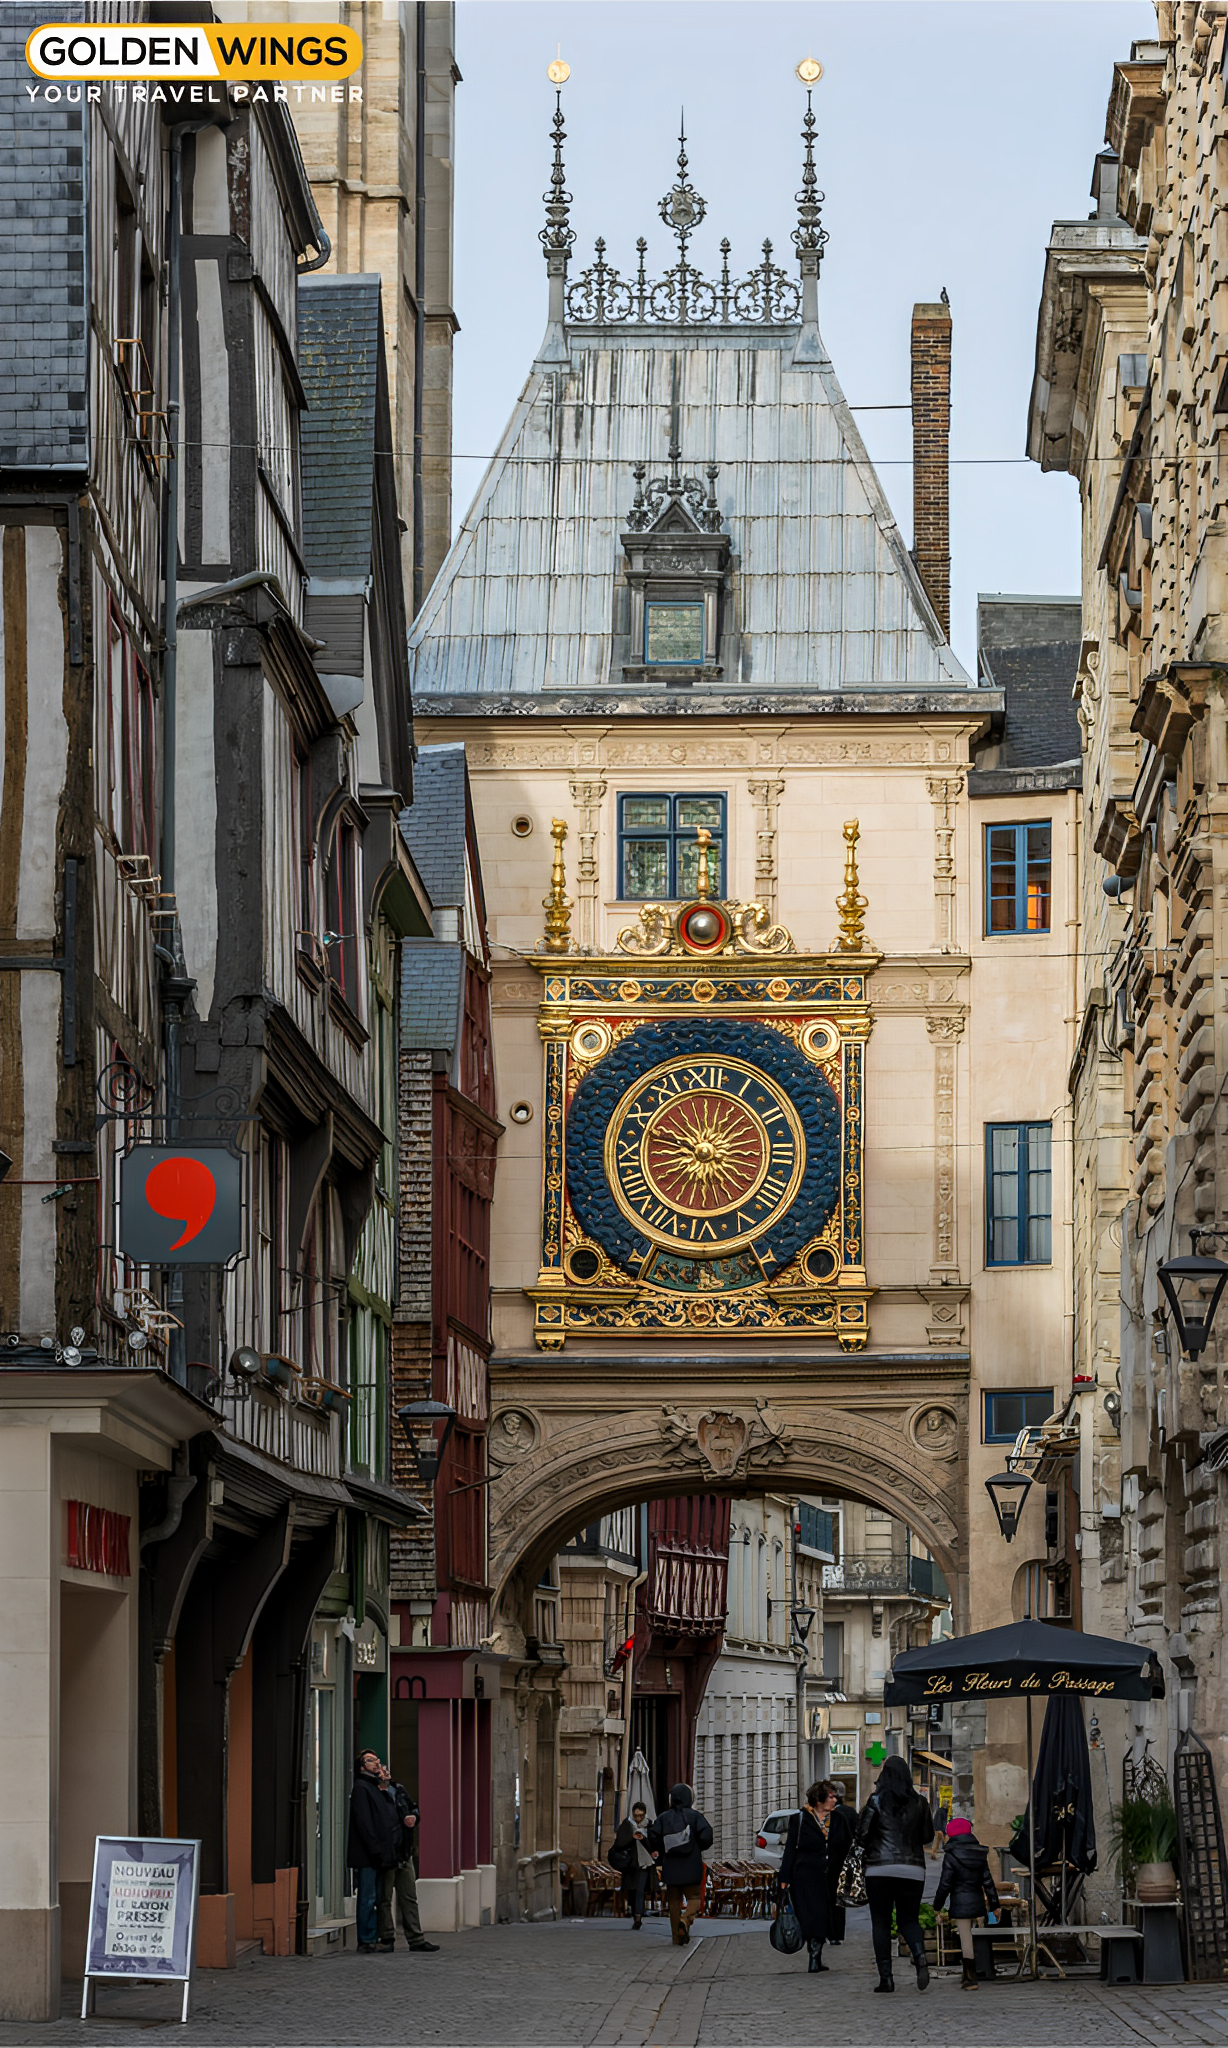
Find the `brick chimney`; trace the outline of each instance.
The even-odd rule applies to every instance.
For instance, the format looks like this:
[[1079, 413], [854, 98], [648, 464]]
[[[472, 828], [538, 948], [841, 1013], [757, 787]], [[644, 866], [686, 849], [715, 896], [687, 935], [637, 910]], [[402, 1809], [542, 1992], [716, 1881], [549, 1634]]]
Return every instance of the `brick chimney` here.
[[914, 304], [911, 329], [911, 379], [914, 479], [914, 536], [913, 555], [924, 586], [945, 637], [950, 637], [949, 453], [951, 353], [951, 313], [945, 301]]

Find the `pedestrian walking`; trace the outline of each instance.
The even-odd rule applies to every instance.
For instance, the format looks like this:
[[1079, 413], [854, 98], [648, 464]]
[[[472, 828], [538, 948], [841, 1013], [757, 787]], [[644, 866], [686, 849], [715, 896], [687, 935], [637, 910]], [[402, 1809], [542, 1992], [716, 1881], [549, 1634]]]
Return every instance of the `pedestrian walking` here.
[[840, 1880], [844, 1865], [854, 1844], [856, 1829], [856, 1815], [845, 1802], [845, 1787], [842, 1780], [833, 1778], [828, 1781], [836, 1796], [836, 1803], [831, 1813], [828, 1832], [828, 1943], [833, 1946], [844, 1944], [846, 1929], [846, 1906], [840, 1894]]
[[892, 1949], [892, 1916], [894, 1911], [900, 1935], [913, 1957], [919, 1991], [928, 1985], [929, 1973], [918, 1915], [924, 1889], [926, 1845], [933, 1839], [934, 1825], [928, 1803], [914, 1788], [908, 1766], [901, 1757], [887, 1757], [874, 1791], [859, 1817], [856, 1841], [864, 1853], [864, 1874], [870, 1907], [874, 1952], [879, 1974], [876, 1992], [893, 1992]]
[[988, 1849], [977, 1841], [969, 1820], [953, 1817], [946, 1824], [946, 1843], [934, 1905], [936, 1912], [950, 1899], [949, 1910], [956, 1923], [960, 1945], [962, 1968], [961, 1988], [978, 1988], [972, 1934], [972, 1921], [984, 1914], [994, 1918], [1000, 1910], [999, 1897], [989, 1865]]
[[387, 1951], [395, 1948], [396, 1924], [398, 1913], [408, 1946], [416, 1952], [438, 1952], [439, 1946], [426, 1939], [421, 1927], [416, 1888], [417, 1829], [420, 1817], [418, 1806], [386, 1767], [381, 1767], [381, 1792], [392, 1804], [397, 1826], [395, 1864], [381, 1873], [378, 1906], [378, 1940], [380, 1948]]
[[652, 1880], [654, 1858], [647, 1844], [647, 1809], [643, 1803], [637, 1802], [619, 1826], [608, 1854], [608, 1862], [621, 1873], [621, 1888], [632, 1919], [633, 1931], [641, 1928], [647, 1889]]
[[704, 1874], [702, 1851], [712, 1845], [713, 1831], [709, 1822], [692, 1804], [693, 1794], [689, 1786], [681, 1783], [673, 1787], [668, 1808], [649, 1825], [646, 1838], [649, 1850], [656, 1852], [666, 1888], [673, 1943], [679, 1945], [689, 1942], [691, 1925], [701, 1906]]
[[830, 1933], [831, 1891], [829, 1877], [830, 1828], [837, 1801], [836, 1791], [828, 1780], [818, 1780], [807, 1789], [804, 1806], [790, 1817], [779, 1873], [781, 1888], [786, 1890], [808, 1948], [808, 1969], [811, 1974], [828, 1970], [822, 1959], [822, 1948]]
[[356, 1875], [358, 1950], [367, 1954], [379, 1951], [378, 1910], [382, 1874], [395, 1866], [398, 1848], [398, 1823], [395, 1808], [382, 1791], [383, 1765], [374, 1751], [361, 1752], [356, 1761], [356, 1775], [351, 1794], [346, 1858]]

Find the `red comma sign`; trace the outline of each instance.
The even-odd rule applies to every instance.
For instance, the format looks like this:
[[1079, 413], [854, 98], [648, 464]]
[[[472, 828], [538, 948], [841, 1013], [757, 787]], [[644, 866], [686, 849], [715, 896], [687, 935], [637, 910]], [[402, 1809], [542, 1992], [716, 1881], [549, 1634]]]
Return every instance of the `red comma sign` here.
[[198, 1237], [212, 1215], [217, 1197], [217, 1189], [213, 1174], [199, 1159], [187, 1156], [177, 1156], [162, 1160], [149, 1171], [144, 1184], [144, 1196], [150, 1208], [161, 1217], [183, 1222], [184, 1230], [169, 1249], [176, 1250]]

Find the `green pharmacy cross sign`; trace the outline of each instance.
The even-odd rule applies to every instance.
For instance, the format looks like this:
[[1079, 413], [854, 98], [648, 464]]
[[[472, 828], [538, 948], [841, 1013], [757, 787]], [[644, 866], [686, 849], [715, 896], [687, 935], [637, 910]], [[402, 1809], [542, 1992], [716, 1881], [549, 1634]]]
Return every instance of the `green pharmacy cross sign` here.
[[885, 1747], [881, 1741], [875, 1740], [864, 1752], [865, 1759], [875, 1766], [879, 1766], [886, 1760], [887, 1752]]

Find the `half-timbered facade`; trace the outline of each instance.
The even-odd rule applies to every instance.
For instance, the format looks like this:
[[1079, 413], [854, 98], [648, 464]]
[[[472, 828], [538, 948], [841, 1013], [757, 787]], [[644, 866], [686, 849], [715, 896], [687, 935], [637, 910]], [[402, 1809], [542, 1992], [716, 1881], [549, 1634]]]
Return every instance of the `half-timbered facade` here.
[[[98, 1830], [197, 1835], [202, 1842], [199, 1960], [225, 1966], [244, 1937], [280, 1954], [353, 1941], [343, 1836], [354, 1742], [388, 1738], [389, 1530], [427, 1512], [389, 1483], [389, 1333], [394, 1304], [397, 996], [401, 939], [430, 930], [430, 905], [397, 824], [412, 789], [404, 599], [379, 277], [318, 278], [326, 246], [286, 107], [252, 95], [176, 128], [143, 93], [28, 110], [18, 84], [25, 24], [5, 20], [6, 114], [29, 136], [29, 163], [8, 165], [10, 221], [45, 214], [50, 256], [23, 281], [33, 319], [6, 314], [22, 354], [21, 390], [0, 400], [5, 721], [0, 916], [0, 1023], [4, 1059], [0, 1322], [10, 1338], [0, 1379], [0, 1609], [46, 1603], [18, 1656], [20, 1741], [0, 1766], [0, 1821], [19, 1832], [0, 1878], [0, 2009], [13, 2018], [55, 2014], [61, 1971], [79, 1963], [93, 1839]], [[136, 1265], [121, 1252], [116, 1166], [142, 1140], [226, 1146], [242, 1170], [241, 1247], [223, 1268]]]

